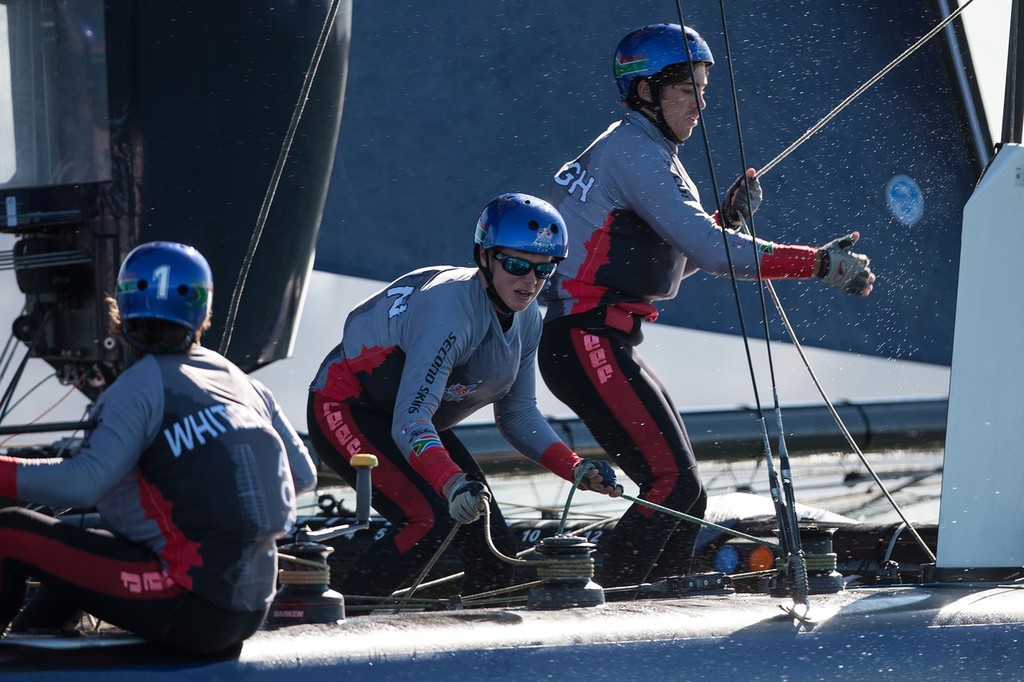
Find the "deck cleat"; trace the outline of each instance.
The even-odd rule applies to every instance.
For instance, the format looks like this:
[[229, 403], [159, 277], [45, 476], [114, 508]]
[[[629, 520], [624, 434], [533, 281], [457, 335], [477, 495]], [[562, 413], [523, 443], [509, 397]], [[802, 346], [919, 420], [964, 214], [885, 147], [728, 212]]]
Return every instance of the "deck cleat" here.
[[730, 576], [721, 572], [714, 571], [703, 573], [668, 577], [648, 584], [640, 585], [637, 595], [638, 598], [649, 598], [682, 597], [699, 594], [731, 594], [735, 593]]

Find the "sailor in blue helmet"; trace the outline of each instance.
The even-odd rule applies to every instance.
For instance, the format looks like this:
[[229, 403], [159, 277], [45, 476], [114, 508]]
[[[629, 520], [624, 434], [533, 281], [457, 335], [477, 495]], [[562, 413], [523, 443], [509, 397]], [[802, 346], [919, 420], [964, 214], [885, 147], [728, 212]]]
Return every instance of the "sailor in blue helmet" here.
[[[17, 506], [0, 510], [0, 631], [13, 621], [12, 631], [61, 630], [74, 627], [82, 611], [161, 644], [188, 651], [206, 653], [235, 649], [261, 626], [275, 591], [277, 574], [276, 541], [295, 523], [295, 494], [315, 488], [316, 472], [309, 454], [268, 389], [220, 355], [199, 345], [209, 325], [213, 289], [212, 274], [205, 258], [193, 247], [171, 242], [149, 242], [134, 248], [123, 261], [116, 283], [116, 298], [108, 299], [112, 332], [126, 344], [135, 362], [102, 393], [89, 414], [95, 425], [71, 457], [47, 459], [0, 457], [0, 495], [51, 507], [96, 508], [105, 530], [87, 529]], [[29, 576], [41, 586], [20, 613]]]
[[451, 429], [481, 408], [491, 404], [499, 430], [516, 450], [567, 481], [586, 471], [580, 487], [615, 496], [621, 495], [610, 466], [602, 460], [580, 470], [585, 463], [556, 436], [535, 405], [535, 357], [542, 326], [536, 297], [568, 253], [564, 220], [546, 201], [524, 194], [503, 194], [486, 205], [477, 221], [473, 256], [477, 267], [431, 266], [405, 274], [368, 298], [348, 314], [341, 343], [326, 356], [309, 388], [308, 419], [309, 434], [320, 458], [352, 485], [357, 477], [349, 459], [360, 452], [376, 455], [380, 463], [373, 475], [373, 507], [392, 523], [385, 532], [354, 564], [337, 586], [346, 595], [388, 595], [416, 577], [457, 524], [470, 524], [456, 532], [452, 544], [466, 569], [461, 593], [473, 594], [511, 584], [513, 567], [497, 558], [487, 547], [484, 524], [475, 522], [489, 503], [491, 538], [504, 555], [515, 555], [516, 542], [486, 484], [485, 474]]
[[[675, 297], [682, 279], [700, 270], [719, 276], [729, 276], [726, 242], [736, 278], [756, 278], [755, 258], [763, 278], [821, 278], [826, 285], [854, 295], [868, 296], [875, 281], [867, 257], [848, 251], [860, 235], [855, 231], [820, 248], [754, 241], [740, 229], [759, 205], [763, 194], [754, 169], [747, 170], [726, 192], [721, 216], [704, 211], [695, 185], [677, 155], [677, 146], [688, 139], [699, 122], [713, 57], [709, 46], [695, 30], [674, 24], [654, 24], [625, 35], [614, 54], [613, 73], [626, 114], [555, 173], [547, 197], [567, 222], [570, 250], [542, 297], [548, 306], [537, 363], [551, 392], [576, 412], [616, 463], [639, 486], [641, 498], [701, 518], [705, 512], [706, 496], [684, 424], [668, 393], [636, 350], [642, 339], [642, 322], [657, 319], [656, 302]], [[605, 539], [604, 562], [596, 580], [606, 587], [628, 585], [689, 572], [698, 527], [635, 504], [620, 519], [612, 536]]]

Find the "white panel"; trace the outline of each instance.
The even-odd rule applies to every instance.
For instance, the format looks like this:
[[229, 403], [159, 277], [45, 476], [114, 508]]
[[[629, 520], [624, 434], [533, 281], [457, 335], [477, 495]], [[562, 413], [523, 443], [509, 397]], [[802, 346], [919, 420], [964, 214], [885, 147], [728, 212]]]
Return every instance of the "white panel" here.
[[[940, 512], [937, 566], [941, 568], [999, 568], [1024, 565], [1024, 496], [1020, 495], [1024, 474], [1024, 342], [1024, 257], [1024, 146], [1007, 144], [999, 151], [964, 210], [962, 244], [949, 397], [949, 405]], [[941, 267], [942, 263], [920, 263], [918, 267]]]

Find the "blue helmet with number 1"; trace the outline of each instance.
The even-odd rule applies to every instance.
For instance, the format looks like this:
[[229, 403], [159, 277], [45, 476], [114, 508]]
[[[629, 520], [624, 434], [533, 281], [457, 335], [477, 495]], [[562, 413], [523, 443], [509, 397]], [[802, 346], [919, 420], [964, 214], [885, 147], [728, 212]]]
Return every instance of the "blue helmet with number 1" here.
[[124, 259], [117, 278], [116, 300], [121, 320], [146, 319], [159, 319], [179, 324], [194, 332], [206, 322], [212, 302], [213, 282], [211, 269], [203, 255], [193, 247], [173, 242], [156, 241], [142, 244], [133, 249]]
[[670, 65], [691, 62], [702, 62], [711, 65], [714, 61], [710, 48], [697, 32], [689, 27], [685, 28], [685, 44], [683, 38], [683, 29], [677, 24], [662, 23], [649, 25], [631, 32], [621, 40], [614, 55], [613, 68], [615, 79], [623, 99], [629, 98], [632, 83], [639, 78], [650, 78]]
[[480, 215], [475, 232], [475, 242], [485, 250], [501, 247], [550, 256], [556, 261], [564, 260], [568, 253], [567, 229], [560, 214], [551, 204], [537, 197], [521, 193], [510, 193], [501, 195], [489, 202]]

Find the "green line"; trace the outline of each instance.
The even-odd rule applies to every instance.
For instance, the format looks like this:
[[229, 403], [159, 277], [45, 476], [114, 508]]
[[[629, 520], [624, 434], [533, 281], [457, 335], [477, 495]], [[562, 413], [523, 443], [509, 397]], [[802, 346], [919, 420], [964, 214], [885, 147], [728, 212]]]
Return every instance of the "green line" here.
[[622, 498], [684, 520], [711, 528], [730, 535], [751, 541], [757, 544], [773, 549], [782, 549], [779, 544], [771, 541], [756, 537], [692, 516], [686, 514], [627, 494], [622, 494]]

